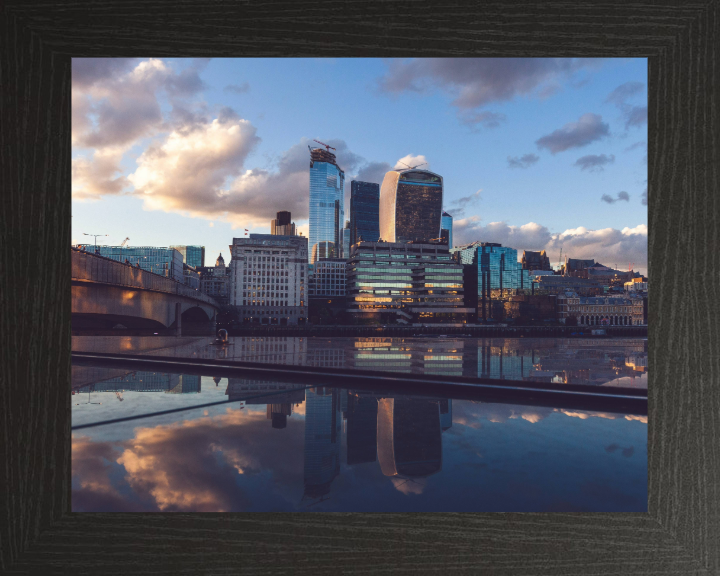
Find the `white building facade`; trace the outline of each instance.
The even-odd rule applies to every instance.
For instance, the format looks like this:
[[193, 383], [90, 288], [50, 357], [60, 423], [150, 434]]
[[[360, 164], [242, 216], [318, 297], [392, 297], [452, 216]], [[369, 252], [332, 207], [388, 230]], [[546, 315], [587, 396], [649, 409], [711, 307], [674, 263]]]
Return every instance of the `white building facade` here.
[[308, 239], [301, 236], [288, 236], [257, 234], [250, 234], [249, 238], [234, 238], [230, 247], [232, 256], [230, 276], [231, 280], [229, 303], [237, 308], [241, 322], [246, 323], [276, 325], [289, 325], [304, 324], [307, 319]]

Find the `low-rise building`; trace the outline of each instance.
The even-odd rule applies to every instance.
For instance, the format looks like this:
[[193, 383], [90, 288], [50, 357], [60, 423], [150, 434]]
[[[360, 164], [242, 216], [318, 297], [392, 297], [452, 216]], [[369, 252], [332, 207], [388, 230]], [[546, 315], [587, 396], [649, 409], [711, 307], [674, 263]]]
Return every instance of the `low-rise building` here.
[[647, 279], [641, 277], [639, 278], [634, 278], [630, 281], [624, 284], [624, 288], [625, 292], [632, 293], [640, 293], [648, 291], [648, 283]]
[[465, 307], [463, 299], [463, 268], [451, 258], [447, 245], [413, 243], [359, 242], [352, 245], [347, 267], [347, 311], [360, 321], [370, 321], [383, 322], [396, 320], [401, 323], [421, 323], [444, 322], [458, 324], [466, 323], [468, 313], [475, 313], [474, 309]]
[[249, 238], [234, 238], [231, 248], [232, 257], [230, 274], [231, 286], [229, 301], [238, 311], [241, 322], [248, 323], [273, 324], [285, 325], [292, 324], [305, 324], [307, 317], [308, 238], [300, 236], [291, 236], [260, 234], [250, 234]]
[[585, 326], [603, 325], [607, 326], [620, 325], [640, 325], [644, 324], [643, 315], [643, 301], [639, 298], [615, 297], [582, 297], [575, 294], [564, 294], [558, 296], [559, 320], [566, 323], [568, 317], [574, 317], [578, 325]]
[[200, 271], [193, 267], [183, 263], [183, 283], [188, 286], [196, 290], [200, 290]]

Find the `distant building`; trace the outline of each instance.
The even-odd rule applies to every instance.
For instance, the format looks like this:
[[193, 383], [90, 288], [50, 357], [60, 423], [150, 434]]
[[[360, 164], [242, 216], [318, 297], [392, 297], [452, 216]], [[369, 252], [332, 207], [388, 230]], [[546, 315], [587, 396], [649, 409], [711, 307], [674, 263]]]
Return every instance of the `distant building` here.
[[[147, 247], [97, 246], [98, 255], [125, 263], [126, 261], [133, 266], [138, 266], [142, 269], [184, 283], [183, 262], [182, 254], [177, 249], [162, 247]], [[77, 248], [84, 247], [87, 252], [94, 252], [96, 248], [92, 245], [78, 245]]]
[[310, 297], [340, 297], [346, 295], [346, 260], [342, 258], [324, 258], [316, 261], [313, 267], [312, 273], [309, 278], [309, 288], [308, 292]]
[[443, 236], [442, 229], [447, 231], [448, 245], [449, 249], [453, 247], [453, 236], [452, 232], [453, 226], [453, 219], [451, 215], [443, 211], [441, 219], [441, 237]]
[[581, 297], [574, 294], [558, 295], [559, 306], [568, 311], [561, 312], [561, 320], [566, 322], [566, 318], [571, 316], [575, 317], [578, 325], [593, 326], [603, 325], [607, 326], [620, 325], [643, 325], [643, 301], [639, 298], [615, 297]]
[[192, 288], [200, 291], [200, 280], [201, 276], [200, 271], [186, 264], [183, 264], [183, 283]]
[[342, 252], [341, 257], [345, 259], [349, 258], [350, 246], [350, 221], [346, 219], [346, 225], [342, 232]]
[[564, 275], [570, 275], [577, 272], [584, 270], [591, 266], [595, 265], [596, 263], [594, 259], [585, 259], [587, 260], [566, 258], [565, 264], [563, 270]]
[[244, 323], [277, 324], [281, 325], [305, 323], [307, 318], [308, 240], [301, 236], [285, 236], [261, 234], [250, 234], [249, 238], [234, 238], [231, 248], [232, 258], [230, 275], [232, 284], [229, 300], [231, 305], [236, 306]]
[[549, 259], [549, 258], [544, 250], [540, 252], [528, 251], [523, 251], [521, 263], [524, 270], [533, 271], [553, 271]]
[[291, 222], [291, 212], [287, 211], [277, 212], [277, 217], [271, 221], [271, 235], [287, 235], [292, 236], [296, 235], [296, 228], [295, 223]]
[[309, 229], [309, 263], [313, 264], [318, 258], [339, 257], [341, 249], [341, 236], [344, 220], [344, 172], [337, 164], [335, 155], [322, 148], [310, 149]]
[[563, 294], [568, 290], [573, 291], [582, 296], [591, 296], [600, 295], [604, 293], [603, 285], [599, 281], [567, 276], [555, 275], [541, 276], [535, 276], [532, 283], [532, 292], [539, 294], [553, 294], [558, 295]]
[[624, 284], [624, 289], [626, 292], [637, 293], [648, 292], [648, 283], [646, 279], [640, 278], [633, 278], [632, 280]]
[[497, 320], [504, 318], [504, 307], [500, 304], [511, 296], [530, 291], [531, 287], [528, 271], [523, 269], [517, 258], [517, 250], [497, 243], [475, 242], [451, 250], [457, 260], [464, 265], [465, 297], [465, 304], [476, 309], [478, 318], [484, 321], [491, 319]]
[[550, 320], [554, 321], [558, 319], [557, 300], [557, 295], [538, 295], [521, 294], [510, 297], [505, 303], [504, 301], [505, 319], [514, 319], [521, 322], [528, 321], [543, 321]]
[[193, 268], [205, 267], [205, 247], [196, 245], [190, 246], [182, 246], [174, 245], [169, 247], [178, 250], [182, 256], [185, 264]]
[[394, 170], [386, 173], [380, 191], [380, 206], [379, 210], [380, 238], [383, 242], [398, 243], [412, 242], [417, 243], [429, 243], [440, 238], [443, 195], [443, 178], [437, 174], [424, 170], [408, 169], [406, 170]]
[[217, 300], [221, 304], [228, 304], [230, 295], [230, 270], [225, 264], [221, 253], [215, 262], [215, 267], [206, 267], [200, 268], [200, 290]]
[[469, 309], [465, 308], [463, 301], [462, 267], [452, 260], [446, 246], [434, 244], [359, 242], [352, 246], [347, 268], [347, 293], [348, 311], [359, 321], [383, 322], [396, 320], [401, 323], [419, 323], [442, 322], [461, 324], [466, 322]]
[[[380, 188], [379, 184], [359, 181], [351, 181], [350, 215], [350, 229], [349, 244], [353, 245], [360, 240], [374, 242], [379, 241], [379, 214]], [[344, 255], [346, 259], [349, 254], [349, 249]]]

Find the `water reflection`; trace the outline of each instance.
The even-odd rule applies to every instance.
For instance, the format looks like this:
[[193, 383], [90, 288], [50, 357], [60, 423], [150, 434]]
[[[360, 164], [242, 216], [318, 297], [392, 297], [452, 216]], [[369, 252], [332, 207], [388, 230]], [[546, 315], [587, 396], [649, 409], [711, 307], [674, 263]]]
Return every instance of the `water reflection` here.
[[[78, 388], [80, 392], [92, 390], [101, 399], [123, 391], [125, 401], [73, 406], [73, 424], [181, 405], [192, 406], [201, 400], [224, 399], [226, 404], [170, 415], [86, 429], [73, 434], [73, 511], [267, 511], [288, 510], [357, 511], [531, 511], [554, 510], [638, 511], [647, 509], [647, 417], [403, 395], [325, 387], [303, 388], [291, 383], [234, 378], [226, 379], [145, 372], [118, 374], [95, 372], [95, 376], [110, 377]], [[84, 382], [90, 376], [82, 371], [73, 371]]]
[[[216, 359], [335, 368], [342, 368], [428, 374], [536, 381], [573, 384], [647, 387], [647, 338], [449, 338], [337, 338], [263, 337], [233, 337], [227, 346], [216, 346], [211, 339], [195, 339], [177, 338], [174, 347], [171, 340], [162, 346], [148, 338], [123, 338], [122, 350], [136, 353], [178, 357]], [[117, 342], [107, 338], [73, 337], [73, 350], [116, 352]]]

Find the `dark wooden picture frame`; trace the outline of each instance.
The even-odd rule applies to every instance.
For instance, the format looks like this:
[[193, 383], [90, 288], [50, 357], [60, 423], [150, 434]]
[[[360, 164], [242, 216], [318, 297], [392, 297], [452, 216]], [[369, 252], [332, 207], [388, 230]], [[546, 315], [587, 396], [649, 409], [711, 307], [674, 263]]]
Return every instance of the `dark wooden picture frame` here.
[[[3, 205], [0, 215], [2, 361], [0, 371], [0, 431], [3, 468], [0, 495], [0, 572], [11, 574], [176, 574], [265, 573], [280, 574], [369, 573], [618, 574], [720, 574], [720, 331], [718, 293], [720, 274], [720, 13], [718, 1], [565, 2], [507, 3], [383, 3], [317, 0], [292, 2], [196, 2], [152, 0], [142, 3], [107, 1], [62, 4], [11, 0], [0, 4], [0, 168]], [[71, 514], [70, 389], [70, 57], [129, 56], [513, 56], [648, 57], [649, 74], [649, 265], [653, 285], [649, 311], [649, 502], [646, 514]]]

